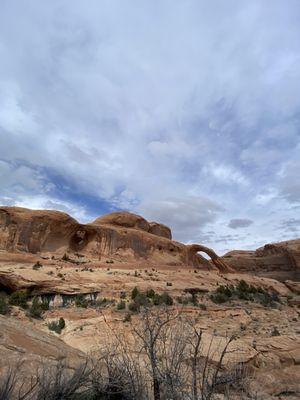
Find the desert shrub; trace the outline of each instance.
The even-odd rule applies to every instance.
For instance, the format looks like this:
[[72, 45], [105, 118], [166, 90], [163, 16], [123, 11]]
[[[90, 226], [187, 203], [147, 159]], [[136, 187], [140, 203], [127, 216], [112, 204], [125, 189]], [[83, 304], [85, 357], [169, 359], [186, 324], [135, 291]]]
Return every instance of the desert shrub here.
[[43, 310], [41, 304], [41, 303], [37, 297], [34, 297], [28, 311], [29, 316], [34, 317], [32, 318], [37, 318], [37, 319], [41, 318]]
[[76, 296], [72, 295], [61, 294], [63, 295], [61, 295], [62, 299], [63, 307], [67, 307], [69, 304], [75, 300]]
[[61, 332], [65, 327], [65, 322], [64, 318], [60, 317], [61, 318], [57, 321], [52, 321], [48, 323], [48, 329], [57, 333], [60, 334]]
[[50, 301], [54, 299], [54, 295], [49, 295], [45, 294], [47, 295], [42, 295], [41, 298], [41, 307], [43, 311], [49, 310]]
[[173, 305], [173, 300], [172, 298], [168, 293], [164, 292], [161, 296], [161, 300], [162, 304], [168, 305], [170, 305], [168, 306]]
[[258, 293], [256, 297], [259, 303], [266, 307], [276, 308], [278, 303], [280, 302], [277, 294], [274, 293], [270, 294], [268, 292], [264, 291], [262, 293]]
[[108, 299], [104, 297], [105, 298], [100, 298], [95, 301], [96, 308], [97, 307], [103, 307], [112, 302], [111, 301], [111, 300]]
[[65, 321], [63, 317], [60, 317], [59, 322], [59, 327], [62, 329], [66, 328], [65, 327]]
[[62, 258], [63, 261], [67, 261], [67, 262], [72, 260], [70, 258], [65, 252]]
[[236, 299], [250, 301], [259, 303], [266, 307], [277, 307], [276, 303], [280, 302], [279, 297], [274, 293], [270, 294], [267, 291], [260, 287], [255, 287], [254, 285], [250, 285], [242, 279], [237, 285], [220, 285], [210, 296], [212, 301], [218, 304], [224, 303], [232, 299]]
[[280, 336], [280, 333], [277, 327], [275, 327], [277, 326], [273, 327], [271, 334], [271, 336]]
[[87, 308], [88, 304], [88, 302], [83, 294], [79, 294], [77, 295], [76, 295], [75, 299], [75, 303], [76, 307]]
[[126, 302], [123, 300], [121, 300], [117, 305], [117, 310], [122, 310], [126, 308]]
[[156, 293], [154, 297], [153, 298], [153, 304], [157, 306], [164, 304], [170, 306], [168, 305], [173, 305], [173, 300], [171, 296], [167, 293], [165, 292], [160, 295]]
[[124, 318], [123, 321], [124, 322], [131, 322], [131, 320], [132, 318], [130, 313], [127, 313]]
[[201, 303], [198, 304], [198, 305], [200, 309], [205, 311], [206, 309], [207, 311], [207, 306], [205, 304]]
[[123, 299], [127, 298], [126, 297], [126, 292], [124, 291], [123, 290], [120, 294], [120, 298]]
[[153, 289], [149, 289], [146, 291], [146, 295], [147, 297], [152, 299], [155, 295], [155, 291]]
[[2, 293], [0, 293], [0, 314], [4, 315], [8, 314], [9, 310], [9, 307], [7, 301], [6, 295]]
[[216, 293], [222, 294], [223, 295], [229, 298], [232, 297], [232, 296], [234, 292], [234, 288], [231, 284], [231, 286], [225, 285], [221, 285], [216, 289]]
[[224, 293], [214, 293], [210, 295], [210, 299], [215, 303], [217, 304], [221, 304], [227, 302], [229, 300], [229, 296], [228, 298]]
[[25, 309], [27, 308], [28, 296], [28, 292], [25, 290], [20, 290], [12, 293], [9, 298], [9, 303], [12, 305], [21, 307]]
[[141, 306], [147, 306], [151, 304], [149, 299], [146, 295], [145, 293], [139, 292], [137, 296], [134, 298], [134, 302], [140, 305]]
[[38, 260], [33, 266], [32, 268], [35, 270], [37, 270], [41, 268], [42, 266], [42, 265]]
[[140, 292], [139, 289], [135, 286], [132, 291], [131, 294], [131, 298], [133, 301]]
[[140, 305], [134, 301], [130, 302], [128, 305], [128, 309], [132, 312], [136, 313], [140, 312]]

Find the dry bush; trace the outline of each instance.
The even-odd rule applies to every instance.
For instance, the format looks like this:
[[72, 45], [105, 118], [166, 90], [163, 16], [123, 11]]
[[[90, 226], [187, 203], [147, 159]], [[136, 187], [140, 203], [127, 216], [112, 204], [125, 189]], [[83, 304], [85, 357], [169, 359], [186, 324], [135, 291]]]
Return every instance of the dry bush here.
[[233, 336], [223, 340], [222, 345], [216, 345], [216, 337], [212, 335], [210, 342], [204, 344], [204, 335], [197, 322], [166, 306], [158, 308], [144, 308], [139, 316], [132, 324], [131, 334], [124, 335], [111, 331], [110, 341], [75, 369], [68, 368], [66, 364], [60, 363], [50, 366], [44, 364], [26, 385], [21, 381], [19, 368], [7, 370], [7, 374], [1, 377], [0, 386], [0, 400], [140, 400], [212, 400], [221, 393], [225, 399], [231, 399], [237, 395], [239, 399], [250, 398], [245, 389], [247, 371], [240, 365], [230, 368], [224, 361], [230, 351], [230, 343], [234, 340]]

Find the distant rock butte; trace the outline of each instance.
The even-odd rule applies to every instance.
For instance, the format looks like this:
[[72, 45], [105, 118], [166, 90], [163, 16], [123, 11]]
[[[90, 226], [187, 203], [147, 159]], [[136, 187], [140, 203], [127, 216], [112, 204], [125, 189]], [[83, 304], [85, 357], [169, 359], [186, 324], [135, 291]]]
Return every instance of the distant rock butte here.
[[[156, 222], [149, 222], [141, 216], [126, 212], [116, 212], [98, 218], [91, 223], [81, 224], [71, 217], [63, 212], [43, 210], [32, 210], [15, 207], [0, 207], [0, 249], [11, 252], [42, 253], [49, 253], [59, 255], [66, 253], [79, 253], [92, 260], [105, 261], [114, 260], [120, 262], [133, 262], [144, 260], [149, 264], [156, 265], [185, 266], [198, 267], [208, 269], [216, 268], [224, 273], [234, 270], [227, 267], [226, 262], [217, 256], [213, 250], [200, 245], [186, 245], [172, 240], [171, 228]], [[197, 253], [202, 251], [212, 257], [212, 263]]]
[[226, 263], [237, 271], [242, 272], [252, 272], [256, 274], [263, 274], [282, 281], [287, 279], [300, 280], [300, 239], [293, 240], [270, 244], [261, 247], [254, 251], [232, 251], [225, 254], [222, 258]]

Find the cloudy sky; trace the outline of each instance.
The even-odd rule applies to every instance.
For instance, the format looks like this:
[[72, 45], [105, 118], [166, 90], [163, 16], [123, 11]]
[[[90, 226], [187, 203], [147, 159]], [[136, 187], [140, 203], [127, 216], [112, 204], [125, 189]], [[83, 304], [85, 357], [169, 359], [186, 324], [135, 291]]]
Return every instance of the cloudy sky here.
[[82, 222], [89, 221], [99, 215], [116, 210], [128, 210], [167, 224], [172, 228], [175, 239], [186, 242], [204, 243], [222, 253], [230, 249], [255, 248], [268, 242], [300, 237], [300, 0], [129, 0], [50, 0], [0, 0], [0, 204], [64, 210]]

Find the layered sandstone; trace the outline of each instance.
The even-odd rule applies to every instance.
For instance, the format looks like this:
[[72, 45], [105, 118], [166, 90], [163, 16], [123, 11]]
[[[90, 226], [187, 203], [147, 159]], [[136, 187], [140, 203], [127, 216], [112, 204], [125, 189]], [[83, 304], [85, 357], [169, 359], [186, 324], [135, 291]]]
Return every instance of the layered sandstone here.
[[[100, 217], [88, 224], [81, 224], [65, 213], [54, 211], [29, 210], [24, 208], [8, 207], [0, 207], [0, 250], [15, 252], [23, 252], [35, 254], [42, 253], [48, 253], [52, 255], [73, 254], [81, 254], [93, 260], [104, 261], [132, 262], [143, 261], [148, 264], [157, 265], [184, 265], [212, 269], [211, 265], [205, 258], [198, 254], [199, 250], [206, 252], [206, 248], [187, 246], [171, 239], [171, 229], [156, 222], [148, 222], [143, 217], [127, 212], [114, 213]], [[225, 262], [220, 261], [221, 270], [226, 272]], [[214, 261], [218, 258], [215, 254]], [[215, 264], [218, 269], [218, 263]]]

